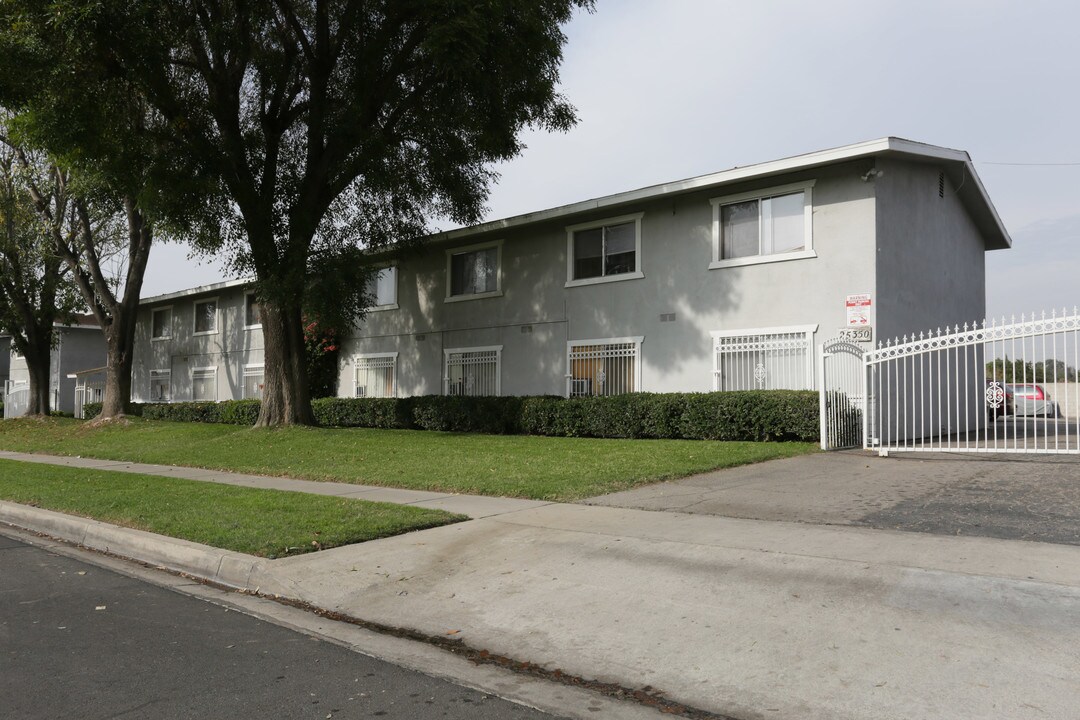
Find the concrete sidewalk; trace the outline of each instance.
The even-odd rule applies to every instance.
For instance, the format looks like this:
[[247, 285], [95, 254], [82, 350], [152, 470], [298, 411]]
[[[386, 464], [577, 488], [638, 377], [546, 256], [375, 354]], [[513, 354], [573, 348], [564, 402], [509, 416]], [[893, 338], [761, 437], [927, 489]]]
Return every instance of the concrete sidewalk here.
[[201, 558], [205, 577], [288, 597], [375, 623], [411, 629], [430, 636], [459, 638], [473, 648], [633, 688], [653, 687], [680, 703], [739, 718], [1076, 718], [1080, 684], [1080, 547], [1029, 542], [922, 534], [590, 506], [553, 504], [510, 510], [473, 521], [298, 557], [267, 561], [0, 502], [0, 521], [82, 536], [75, 540], [164, 565]]

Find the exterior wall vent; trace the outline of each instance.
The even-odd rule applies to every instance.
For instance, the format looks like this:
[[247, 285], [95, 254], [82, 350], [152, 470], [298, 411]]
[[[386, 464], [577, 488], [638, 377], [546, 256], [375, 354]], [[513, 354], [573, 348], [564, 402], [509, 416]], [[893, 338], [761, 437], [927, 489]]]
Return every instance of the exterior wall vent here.
[[938, 185], [938, 190], [939, 198], [944, 198], [945, 194], [945, 176], [944, 172], [939, 172]]
[[659, 316], [660, 322], [675, 322], [676, 318], [676, 313], [664, 313]]
[[416, 341], [425, 341], [426, 339], [426, 335], [424, 334], [417, 334], [415, 337]]
[[519, 331], [523, 334], [531, 334], [533, 331], [533, 326], [529, 325], [522, 325]]

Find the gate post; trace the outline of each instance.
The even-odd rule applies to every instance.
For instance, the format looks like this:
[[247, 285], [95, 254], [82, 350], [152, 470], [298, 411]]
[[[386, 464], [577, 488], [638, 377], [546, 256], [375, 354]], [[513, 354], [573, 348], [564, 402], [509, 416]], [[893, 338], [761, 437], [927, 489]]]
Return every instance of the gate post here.
[[818, 374], [819, 404], [819, 432], [820, 446], [822, 450], [828, 450], [828, 429], [826, 399], [826, 370], [825, 366], [826, 358], [824, 343], [818, 346]]

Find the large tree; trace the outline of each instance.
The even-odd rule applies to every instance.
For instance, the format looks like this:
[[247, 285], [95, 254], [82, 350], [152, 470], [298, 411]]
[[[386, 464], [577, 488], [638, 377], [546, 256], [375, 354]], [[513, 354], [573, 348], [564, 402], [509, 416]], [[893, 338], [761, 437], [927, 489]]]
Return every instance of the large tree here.
[[[70, 208], [71, 233], [53, 232], [55, 252], [65, 262], [85, 304], [99, 324], [105, 339], [107, 357], [102, 419], [120, 417], [129, 411], [135, 326], [144, 274], [157, 227], [182, 226], [197, 206], [201, 175], [176, 158], [151, 128], [153, 111], [145, 104], [137, 89], [103, 61], [95, 38], [75, 32], [63, 21], [78, 3], [59, 3], [55, 6], [31, 0], [6, 0], [0, 11], [0, 100], [9, 109], [5, 132], [24, 166], [28, 167], [29, 148], [45, 153], [52, 168], [51, 178], [62, 178]], [[34, 206], [45, 223], [53, 222], [49, 192], [29, 183]]]
[[[51, 168], [39, 158], [28, 167], [24, 153], [20, 163], [17, 150], [0, 141], [0, 331], [11, 336], [13, 349], [24, 357], [29, 375], [29, 395], [26, 415], [47, 415], [50, 411], [51, 391], [51, 355], [55, 345], [55, 323], [70, 321], [81, 304], [64, 263], [56, 251], [55, 240], [56, 234], [69, 235], [74, 231], [72, 206], [63, 175], [51, 174]], [[36, 187], [41, 201], [47, 205], [51, 216], [48, 220], [39, 213], [30, 187]]]
[[302, 316], [314, 300], [332, 298], [342, 317], [363, 305], [359, 249], [370, 251], [424, 235], [431, 217], [466, 224], [480, 219], [496, 164], [521, 152], [520, 133], [527, 126], [561, 131], [574, 123], [574, 110], [556, 91], [565, 36], [561, 30], [576, 8], [591, 8], [591, 0], [256, 0], [53, 0], [35, 13], [33, 3], [25, 2], [26, 12], [71, 37], [92, 38], [100, 65], [133, 87], [150, 107], [151, 130], [178, 160], [217, 181], [216, 201], [203, 204], [200, 247], [213, 253], [227, 250], [236, 270], [254, 272], [263, 311], [266, 380], [258, 425], [313, 424], [306, 372]]

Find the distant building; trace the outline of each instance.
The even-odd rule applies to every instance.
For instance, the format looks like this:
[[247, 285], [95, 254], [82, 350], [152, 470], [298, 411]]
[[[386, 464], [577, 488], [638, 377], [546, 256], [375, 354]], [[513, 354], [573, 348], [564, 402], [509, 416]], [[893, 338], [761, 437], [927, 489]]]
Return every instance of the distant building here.
[[[51, 353], [50, 372], [50, 409], [57, 411], [74, 414], [76, 410], [75, 379], [69, 375], [91, 368], [99, 368], [105, 365], [107, 355], [104, 336], [92, 315], [79, 316], [75, 323], [68, 325], [56, 324], [57, 345]], [[27, 411], [29, 396], [29, 373], [25, 359], [19, 355], [6, 352], [10, 357], [10, 366], [4, 386], [4, 418], [21, 417]], [[6, 342], [10, 343], [10, 338], [5, 338]]]

